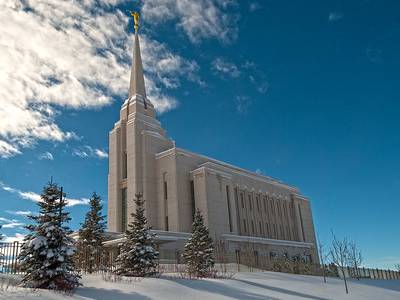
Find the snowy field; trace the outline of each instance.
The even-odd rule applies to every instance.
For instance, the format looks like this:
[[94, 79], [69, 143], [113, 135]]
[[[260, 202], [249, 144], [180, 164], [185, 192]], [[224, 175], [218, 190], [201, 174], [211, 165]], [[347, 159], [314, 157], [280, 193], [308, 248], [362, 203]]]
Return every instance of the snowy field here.
[[164, 275], [160, 278], [147, 278], [134, 282], [114, 282], [106, 281], [99, 275], [83, 276], [83, 286], [79, 288], [73, 296], [68, 296], [48, 291], [30, 291], [20, 288], [10, 287], [6, 289], [0, 286], [0, 299], [35, 299], [39, 300], [56, 299], [77, 299], [146, 300], [155, 299], [176, 300], [180, 299], [197, 300], [216, 299], [255, 300], [268, 299], [272, 300], [287, 299], [311, 299], [315, 300], [336, 299], [369, 299], [373, 300], [400, 299], [400, 281], [380, 280], [353, 280], [349, 282], [350, 295], [345, 294], [342, 280], [328, 278], [328, 283], [324, 284], [322, 278], [318, 277], [269, 272], [260, 272], [258, 273], [238, 273], [231, 279], [219, 279], [195, 280], [181, 279], [171, 276]]

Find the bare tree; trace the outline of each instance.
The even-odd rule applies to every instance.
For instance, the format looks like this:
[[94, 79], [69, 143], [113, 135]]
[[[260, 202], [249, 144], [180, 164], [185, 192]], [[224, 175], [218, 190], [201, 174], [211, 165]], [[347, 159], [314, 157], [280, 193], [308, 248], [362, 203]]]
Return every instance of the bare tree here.
[[346, 294], [348, 294], [347, 278], [346, 277], [345, 269], [347, 265], [348, 261], [349, 246], [349, 242], [347, 238], [343, 238], [343, 240], [338, 240], [332, 231], [333, 240], [332, 243], [330, 250], [330, 256], [333, 264], [337, 266], [339, 270], [342, 274], [344, 281]]
[[350, 266], [354, 269], [354, 273], [357, 279], [358, 281], [360, 277], [360, 276], [358, 268], [360, 267], [363, 260], [362, 253], [361, 255], [361, 250], [359, 249], [354, 241], [350, 241], [352, 242], [349, 242], [349, 248], [348, 257]]
[[323, 276], [324, 282], [325, 283], [327, 282], [326, 277], [325, 263], [325, 259], [327, 255], [325, 250], [325, 246], [320, 240], [318, 236], [317, 248], [318, 246], [318, 252], [319, 254], [322, 267]]

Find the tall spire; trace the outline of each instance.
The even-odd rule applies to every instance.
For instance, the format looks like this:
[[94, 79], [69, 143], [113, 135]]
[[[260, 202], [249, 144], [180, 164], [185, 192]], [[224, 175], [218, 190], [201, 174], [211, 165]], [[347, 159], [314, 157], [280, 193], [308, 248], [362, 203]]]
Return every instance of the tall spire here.
[[145, 100], [146, 94], [142, 63], [140, 50], [140, 46], [138, 34], [139, 16], [138, 12], [131, 12], [131, 14], [134, 18], [135, 37], [134, 42], [134, 46], [132, 66], [131, 71], [129, 91], [129, 98], [135, 95], [141, 95]]

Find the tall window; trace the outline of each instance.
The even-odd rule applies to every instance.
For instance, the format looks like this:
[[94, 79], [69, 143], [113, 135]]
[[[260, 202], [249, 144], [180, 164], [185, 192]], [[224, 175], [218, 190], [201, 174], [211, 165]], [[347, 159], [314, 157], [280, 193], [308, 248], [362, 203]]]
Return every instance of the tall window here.
[[192, 179], [190, 182], [190, 188], [191, 200], [192, 216], [192, 221], [194, 221], [195, 211], [195, 197], [194, 182]]
[[280, 208], [280, 204], [278, 200], [276, 203], [278, 215], [281, 217], [282, 217], [281, 209]]
[[238, 227], [239, 234], [242, 234], [241, 224], [240, 219], [239, 206], [238, 193], [238, 189], [236, 186], [234, 189], [235, 200], [236, 214], [236, 220]]
[[251, 196], [249, 193], [248, 197], [249, 209], [252, 210]]
[[124, 233], [127, 229], [127, 188], [123, 188], [121, 191], [121, 228]]
[[256, 233], [255, 230], [254, 221], [251, 221], [252, 227], [252, 233], [255, 234]]
[[261, 221], [259, 221], [259, 229], [260, 235], [263, 235], [263, 230]]
[[230, 203], [230, 192], [229, 187], [230, 186], [226, 185], [226, 193], [227, 201], [228, 215], [229, 227], [231, 233], [232, 231], [231, 214]]
[[164, 204], [164, 210], [165, 222], [165, 226], [164, 226], [166, 231], [169, 231], [169, 227], [168, 210], [168, 186], [166, 177], [167, 173], [164, 173], [163, 176], [163, 186]]
[[284, 202], [284, 213], [287, 220], [289, 219], [288, 213], [287, 206], [286, 202]]
[[303, 241], [306, 241], [305, 237], [304, 228], [303, 220], [302, 215], [300, 204], [298, 204], [298, 208], [300, 220], [302, 233]]
[[127, 178], [127, 152], [128, 151], [124, 150], [123, 155], [123, 163], [122, 161], [123, 168], [122, 177], [123, 179]]
[[242, 192], [241, 194], [241, 205], [244, 210], [245, 205], [244, 207], [244, 197]]
[[244, 232], [247, 232], [246, 220], [244, 218], [243, 220], [243, 224]]
[[267, 198], [265, 197], [263, 198], [264, 204], [264, 209], [266, 215], [267, 213]]
[[258, 213], [260, 210], [259, 198], [257, 195], [256, 197], [256, 202]]
[[168, 198], [168, 186], [166, 181], [164, 179], [164, 184], [163, 182], [164, 188], [164, 200], [167, 200]]

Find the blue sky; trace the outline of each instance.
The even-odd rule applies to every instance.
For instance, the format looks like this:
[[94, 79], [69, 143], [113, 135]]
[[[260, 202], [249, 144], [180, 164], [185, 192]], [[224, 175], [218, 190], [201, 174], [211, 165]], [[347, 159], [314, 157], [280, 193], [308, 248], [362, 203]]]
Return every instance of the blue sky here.
[[106, 209], [108, 160], [108, 133], [118, 118], [120, 106], [127, 95], [132, 41], [132, 25], [125, 9], [140, 8], [142, 14], [141, 41], [148, 94], [160, 113], [158, 117], [178, 146], [274, 177], [296, 186], [311, 199], [316, 229], [322, 241], [329, 243], [331, 228], [338, 235], [354, 239], [362, 248], [366, 265], [388, 268], [400, 262], [398, 214], [400, 207], [397, 191], [400, 187], [399, 86], [400, 20], [397, 13], [400, 8], [398, 1], [297, 1], [151, 0], [135, 3], [119, 0], [89, 0], [84, 4], [44, 0], [41, 6], [31, 6], [20, 0], [0, 4], [0, 65], [4, 75], [0, 77], [0, 222], [4, 225], [2, 231], [9, 239], [23, 232], [24, 212], [36, 210], [34, 199], [51, 176], [63, 187], [71, 201], [72, 228], [77, 229], [86, 211], [86, 200], [94, 190], [102, 196]]

